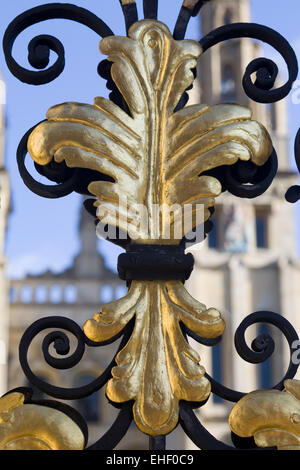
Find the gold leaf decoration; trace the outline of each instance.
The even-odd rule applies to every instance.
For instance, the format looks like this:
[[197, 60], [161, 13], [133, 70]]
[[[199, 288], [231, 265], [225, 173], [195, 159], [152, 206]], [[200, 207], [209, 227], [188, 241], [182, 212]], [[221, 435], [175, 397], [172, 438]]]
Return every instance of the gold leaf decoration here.
[[[252, 161], [259, 165], [264, 164], [272, 150], [271, 141], [264, 127], [251, 119], [251, 110], [238, 105], [224, 104], [211, 107], [204, 105], [189, 106], [177, 112], [174, 111], [183, 93], [195, 80], [192, 71], [201, 52], [201, 46], [195, 41], [187, 40], [175, 41], [164, 24], [153, 20], [143, 20], [134, 24], [129, 31], [129, 37], [106, 37], [100, 43], [101, 50], [113, 64], [111, 70], [112, 77], [128, 105], [130, 116], [112, 102], [101, 97], [95, 99], [95, 104], [66, 103], [53, 107], [48, 111], [47, 120], [35, 128], [28, 141], [28, 150], [35, 161], [41, 165], [49, 163], [53, 157], [58, 163], [65, 159], [67, 166], [94, 169], [111, 176], [115, 182], [91, 182], [88, 190], [98, 198], [96, 205], [101, 206], [98, 216], [104, 224], [117, 225], [126, 232], [130, 223], [130, 236], [138, 243], [178, 243], [185, 234], [184, 227], [178, 230], [178, 223], [182, 221], [181, 210], [172, 217], [170, 234], [170, 207], [191, 204], [189, 231], [197, 221], [207, 220], [210, 214], [208, 208], [214, 205], [215, 197], [221, 193], [221, 186], [216, 178], [200, 175], [206, 171], [221, 165], [232, 165], [239, 159]], [[147, 214], [146, 224], [143, 219], [144, 213], [138, 214], [134, 209], [137, 204], [143, 205]], [[161, 208], [161, 216], [157, 217], [155, 207]]]
[[83, 450], [85, 443], [85, 438], [80, 428], [71, 418], [61, 411], [47, 406], [30, 403], [24, 403], [25, 398], [23, 394], [18, 392], [11, 392], [0, 399], [0, 450]]
[[300, 450], [300, 381], [288, 379], [284, 383], [285, 391], [272, 390], [258, 390], [250, 393], [243, 397], [233, 408], [229, 417], [229, 424], [232, 431], [240, 437], [249, 437], [253, 436], [257, 446], [262, 447], [276, 447], [280, 450]]
[[190, 296], [180, 281], [132, 281], [128, 294], [123, 298], [104, 305], [99, 314], [95, 314], [94, 319], [88, 320], [84, 327], [85, 334], [94, 341], [104, 341], [116, 335], [135, 316], [134, 330], [129, 341], [116, 358], [117, 366], [112, 369], [113, 379], [109, 381], [106, 392], [109, 398], [115, 402], [135, 401], [133, 410], [136, 424], [143, 432], [154, 435], [167, 434], [177, 425], [179, 400], [202, 402], [210, 395], [210, 382], [204, 377], [205, 369], [199, 364], [200, 360], [198, 353], [191, 348], [184, 338], [180, 326], [181, 321], [189, 328], [202, 337], [218, 337], [224, 332], [224, 323], [216, 309], [208, 309]]
[[186, 9], [192, 10], [194, 9], [197, 3], [199, 3], [199, 0], [184, 0], [183, 3], [183, 7], [188, 8]]
[[[99, 47], [112, 63], [111, 76], [127, 104], [129, 115], [113, 102], [101, 97], [96, 98], [94, 104], [66, 103], [52, 107], [47, 114], [47, 121], [38, 125], [28, 139], [28, 151], [37, 163], [44, 165], [51, 161], [66, 162], [67, 166], [92, 169], [112, 177], [115, 182], [101, 181], [91, 182], [87, 190], [96, 197], [97, 216], [105, 224], [118, 227], [126, 232], [130, 229], [130, 237], [137, 243], [178, 245], [183, 236], [196, 225], [208, 219], [216, 198], [221, 192], [221, 184], [217, 179], [203, 174], [215, 167], [234, 164], [238, 159], [251, 160], [258, 165], [264, 164], [271, 153], [272, 147], [270, 138], [264, 127], [251, 119], [251, 111], [243, 106], [228, 104], [208, 106], [202, 104], [190, 106], [175, 112], [181, 97], [194, 80], [193, 70], [202, 51], [198, 42], [189, 40], [175, 41], [166, 26], [155, 20], [145, 20], [135, 23], [129, 30], [128, 37], [105, 37]], [[134, 316], [135, 322], [133, 333], [127, 344], [117, 357], [117, 365], [107, 386], [107, 395], [114, 402], [134, 401], [134, 415], [136, 424], [143, 432], [153, 435], [168, 434], [178, 423], [179, 400], [202, 402], [210, 394], [210, 386], [197, 353], [190, 348], [181, 331], [180, 321], [201, 336], [210, 338], [222, 335], [225, 326], [220, 313], [213, 309], [208, 309], [190, 296], [180, 281], [132, 281], [128, 294], [123, 298], [103, 306], [100, 312], [85, 324], [84, 329], [87, 336], [94, 341], [101, 341], [114, 337]], [[188, 205], [192, 206], [183, 225], [183, 208]], [[142, 206], [146, 211], [137, 212], [136, 205]], [[157, 217], [157, 206], [161, 210]]]

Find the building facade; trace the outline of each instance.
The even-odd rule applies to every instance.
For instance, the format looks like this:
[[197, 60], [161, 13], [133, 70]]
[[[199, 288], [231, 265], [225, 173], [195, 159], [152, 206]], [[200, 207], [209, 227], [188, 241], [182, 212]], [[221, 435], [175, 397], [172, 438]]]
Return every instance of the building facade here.
[[[210, 375], [230, 388], [244, 392], [271, 386], [283, 376], [288, 364], [287, 349], [281, 334], [270, 328], [276, 341], [275, 359], [270, 359], [267, 364], [259, 366], [245, 363], [236, 353], [234, 347], [234, 333], [244, 317], [254, 311], [269, 310], [283, 314], [300, 333], [300, 318], [296, 311], [300, 303], [300, 263], [296, 256], [296, 247], [293, 206], [287, 203], [284, 198], [285, 190], [296, 182], [296, 175], [289, 169], [288, 152], [287, 115], [284, 101], [268, 106], [250, 102], [242, 88], [242, 77], [248, 63], [260, 54], [260, 45], [248, 39], [228, 41], [214, 47], [200, 58], [198, 69], [198, 79], [191, 93], [191, 103], [199, 102], [211, 105], [222, 102], [235, 102], [251, 107], [255, 118], [266, 126], [270, 132], [279, 157], [279, 172], [270, 189], [256, 200], [242, 200], [225, 193], [218, 199], [213, 220], [215, 226], [199, 250], [190, 249], [195, 258], [195, 269], [187, 284], [189, 292], [202, 303], [220, 310], [226, 321], [226, 331], [220, 344], [211, 348], [193, 343], [195, 348], [200, 348], [201, 361]], [[92, 218], [82, 210], [79, 229], [81, 241], [81, 249], [70, 268], [59, 274], [48, 272], [38, 276], [28, 276], [24, 279], [11, 281], [9, 360], [8, 386], [5, 390], [26, 384], [25, 378], [21, 376], [17, 349], [21, 337], [27, 327], [37, 319], [52, 315], [67, 316], [81, 325], [99, 309], [100, 305], [123, 295], [126, 289], [115, 273], [105, 267], [102, 256], [97, 252], [97, 241]], [[47, 368], [41, 354], [41, 346], [38, 341], [31, 348], [30, 365], [35, 373], [51, 383], [68, 387], [79, 386], [89, 382], [99, 375], [110, 361], [117, 348], [117, 344], [99, 348], [89, 348], [88, 353], [76, 367], [68, 372]], [[203, 7], [201, 18], [202, 35], [223, 24], [234, 22], [246, 22], [250, 20], [249, 0], [213, 0]], [[88, 420], [92, 441], [108, 429], [118, 411], [108, 404], [103, 391], [75, 405]], [[200, 410], [199, 415], [205, 426], [221, 440], [229, 440], [227, 417], [232, 405], [211, 396], [207, 404]], [[147, 439], [132, 426], [130, 432], [119, 448], [147, 448]], [[168, 440], [168, 448], [193, 448], [192, 444], [177, 429]], [[269, 329], [267, 325], [258, 330], [253, 326], [248, 336], [249, 345], [256, 335]], [[0, 219], [0, 237], [3, 229]], [[2, 278], [0, 269], [0, 294]], [[0, 332], [6, 328], [0, 325]]]
[[[249, 39], [238, 39], [225, 42], [215, 46], [200, 58], [198, 69], [199, 80], [197, 86], [191, 93], [191, 100], [211, 105], [223, 102], [235, 102], [251, 108], [255, 119], [265, 125], [269, 132], [278, 155], [279, 169], [277, 176], [266, 193], [256, 199], [240, 199], [226, 192], [218, 198], [213, 218], [214, 228], [198, 251], [192, 251], [195, 258], [195, 268], [187, 284], [192, 295], [209, 307], [214, 307], [221, 311], [226, 322], [226, 329], [221, 344], [212, 348], [200, 347], [200, 356], [209, 374], [227, 386], [244, 393], [259, 388], [267, 388], [276, 384], [285, 374], [289, 361], [284, 336], [274, 328], [267, 325], [249, 328], [247, 340], [249, 345], [258, 334], [271, 332], [276, 342], [274, 357], [262, 365], [248, 364], [237, 355], [234, 345], [234, 333], [245, 316], [256, 311], [267, 310], [282, 314], [289, 320], [299, 333], [300, 327], [298, 311], [300, 304], [299, 277], [299, 262], [296, 256], [295, 222], [294, 207], [285, 200], [285, 191], [298, 180], [289, 167], [287, 117], [285, 100], [271, 105], [258, 104], [249, 100], [242, 88], [242, 78], [247, 66], [254, 58], [263, 56], [260, 45]], [[202, 36], [223, 24], [251, 21], [249, 0], [213, 0], [203, 7], [201, 18]], [[209, 401], [201, 410], [202, 421], [212, 433], [222, 439], [229, 439], [227, 419], [232, 404], [212, 396]]]

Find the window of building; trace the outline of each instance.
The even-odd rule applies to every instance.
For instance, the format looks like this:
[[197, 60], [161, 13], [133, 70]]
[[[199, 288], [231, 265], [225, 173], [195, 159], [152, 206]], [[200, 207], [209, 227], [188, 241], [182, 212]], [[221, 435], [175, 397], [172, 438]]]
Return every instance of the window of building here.
[[21, 302], [26, 303], [30, 303], [32, 300], [32, 290], [31, 286], [27, 285], [24, 285], [21, 290], [21, 296], [20, 294]]
[[237, 100], [236, 93], [236, 79], [234, 70], [232, 65], [226, 64], [222, 66], [221, 88], [221, 101], [224, 102], [233, 102]]
[[[218, 382], [222, 383], [222, 354], [221, 345], [220, 343], [212, 347], [212, 378]], [[219, 395], [213, 394], [213, 402], [217, 404], [218, 404], [222, 403], [223, 399], [218, 396]]]
[[115, 290], [115, 298], [118, 299], [125, 296], [127, 294], [128, 290], [125, 284], [121, 284], [117, 286]]
[[37, 303], [45, 303], [47, 300], [47, 289], [45, 285], [38, 285], [35, 290], [35, 299]]
[[[96, 392], [91, 395], [82, 399], [78, 400], [77, 405], [78, 410], [83, 416], [88, 423], [94, 423], [100, 420], [99, 394], [100, 393]], [[83, 374], [77, 379], [76, 383], [76, 387], [80, 387], [90, 383], [96, 378], [92, 375], [88, 374]]]
[[51, 286], [49, 297], [51, 303], [60, 303], [62, 300], [62, 290], [61, 286], [57, 285], [55, 285]]
[[75, 286], [70, 284], [65, 287], [64, 294], [64, 301], [71, 304], [76, 302], [77, 298], [77, 290]]
[[17, 302], [18, 297], [17, 293], [17, 289], [14, 287], [10, 287], [9, 292], [9, 294], [10, 302], [13, 303]]
[[230, 9], [227, 9], [224, 15], [223, 22], [224, 25], [227, 25], [232, 23], [233, 21], [233, 17], [232, 13]]
[[112, 286], [108, 285], [102, 285], [100, 289], [100, 301], [103, 303], [107, 303], [112, 301], [113, 299], [113, 291]]
[[266, 209], [260, 208], [256, 208], [255, 213], [256, 235], [256, 244], [257, 248], [267, 248], [268, 246], [268, 212]]
[[273, 103], [271, 104], [270, 105], [271, 110], [270, 108], [271, 120], [272, 130], [276, 130], [278, 128], [277, 117], [276, 110], [275, 105], [276, 107], [275, 103]]

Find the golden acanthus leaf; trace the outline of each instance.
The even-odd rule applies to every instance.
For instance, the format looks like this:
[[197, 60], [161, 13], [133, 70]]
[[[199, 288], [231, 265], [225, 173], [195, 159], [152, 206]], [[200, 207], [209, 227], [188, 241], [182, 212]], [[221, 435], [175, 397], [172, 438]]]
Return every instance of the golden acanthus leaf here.
[[231, 411], [229, 418], [229, 426], [234, 433], [241, 437], [254, 437], [255, 442], [258, 447], [276, 447], [280, 450], [300, 450], [300, 380], [289, 379], [284, 382], [284, 391], [274, 390], [275, 389], [258, 390], [251, 392], [238, 401]]
[[[215, 106], [195, 105], [174, 112], [182, 95], [195, 79], [192, 71], [201, 52], [200, 44], [191, 40], [175, 41], [165, 25], [155, 20], [144, 20], [134, 24], [130, 29], [127, 37], [105, 37], [100, 44], [101, 50], [112, 63], [111, 76], [127, 104], [129, 114], [108, 99], [96, 98], [94, 104], [66, 103], [51, 108], [47, 115], [47, 121], [37, 126], [30, 136], [27, 148], [35, 161], [43, 166], [54, 158], [58, 162], [65, 161], [67, 166], [92, 169], [112, 177], [114, 182], [93, 181], [87, 189], [97, 197], [98, 217], [103, 223], [117, 226], [126, 232], [130, 224], [130, 236], [137, 243], [160, 244], [178, 244], [185, 233], [182, 210], [175, 210], [171, 218], [169, 209], [175, 205], [180, 209], [189, 203], [192, 207], [188, 227], [194, 227], [196, 222], [207, 220], [209, 212], [221, 190], [220, 181], [203, 173], [218, 166], [234, 164], [238, 159], [251, 160], [258, 165], [264, 164], [271, 152], [271, 141], [264, 127], [252, 120], [250, 110], [239, 105], [225, 104]], [[128, 295], [105, 306], [84, 327], [85, 334], [96, 342], [110, 339], [120, 332], [131, 319], [135, 319], [134, 329], [128, 343], [118, 355], [105, 393], [114, 402], [134, 401], [134, 415], [136, 424], [142, 431], [152, 435], [168, 434], [178, 423], [179, 400], [202, 402], [210, 394], [210, 382], [205, 378], [198, 354], [189, 346], [181, 331], [180, 321], [200, 336], [211, 338], [219, 336], [223, 333], [225, 326], [220, 313], [213, 309], [208, 309], [190, 296], [180, 281], [132, 281]], [[146, 208], [147, 224], [142, 219], [144, 214], [135, 212], [136, 203]], [[157, 207], [161, 208], [160, 218], [155, 211]]]
[[[200, 104], [186, 107], [178, 112], [174, 111], [182, 95], [195, 79], [191, 69], [196, 68], [196, 59], [201, 55], [201, 46], [195, 41], [190, 40], [174, 41], [166, 25], [154, 20], [143, 20], [134, 24], [129, 31], [129, 37], [112, 36], [104, 38], [100, 44], [101, 50], [113, 64], [111, 70], [112, 78], [128, 105], [130, 116], [113, 102], [100, 97], [95, 99], [94, 105], [75, 103], [66, 103], [52, 107], [47, 114], [47, 120], [36, 127], [28, 140], [28, 150], [35, 161], [43, 166], [54, 158], [58, 162], [65, 161], [69, 167], [80, 167], [96, 170], [112, 177], [114, 182], [92, 182], [88, 189], [97, 199], [96, 205], [102, 207], [98, 214], [103, 223], [119, 227], [126, 232], [130, 224], [130, 236], [138, 243], [178, 243], [185, 234], [182, 218], [182, 211], [175, 211], [171, 218], [171, 232], [170, 237], [170, 207], [191, 204], [189, 230], [210, 216], [208, 209], [214, 205], [215, 197], [221, 193], [221, 185], [216, 178], [201, 175], [206, 171], [221, 165], [232, 165], [239, 159], [252, 161], [258, 165], [264, 164], [272, 150], [271, 141], [264, 127], [251, 119], [251, 111], [244, 107], [232, 104], [223, 104], [212, 107]], [[144, 213], [136, 213], [136, 204], [142, 205], [147, 211], [147, 224], [143, 222]], [[155, 207], [161, 208], [161, 217], [156, 216]]]

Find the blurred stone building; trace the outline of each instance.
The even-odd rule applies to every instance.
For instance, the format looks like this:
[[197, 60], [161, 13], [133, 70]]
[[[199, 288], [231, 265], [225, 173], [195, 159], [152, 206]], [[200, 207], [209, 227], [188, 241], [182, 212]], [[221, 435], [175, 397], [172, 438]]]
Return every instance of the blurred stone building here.
[[[61, 316], [70, 318], [82, 327], [86, 321], [99, 311], [101, 305], [124, 295], [127, 290], [124, 284], [117, 275], [105, 266], [103, 257], [98, 252], [94, 220], [83, 207], [80, 214], [79, 232], [81, 245], [80, 251], [69, 268], [58, 274], [48, 271], [43, 274], [35, 276], [28, 275], [24, 280], [11, 280], [10, 295], [11, 302], [10, 315], [10, 342], [8, 390], [21, 386], [29, 386], [21, 370], [18, 354], [18, 345], [25, 330], [36, 320], [49, 316]], [[69, 370], [58, 370], [47, 366], [43, 357], [41, 345], [42, 335], [40, 341], [38, 336], [29, 351], [29, 364], [34, 373], [47, 382], [59, 387], [70, 388], [79, 387], [87, 384], [98, 378], [112, 360], [117, 350], [119, 340], [111, 345], [97, 348], [87, 347], [84, 356], [78, 365]], [[100, 438], [112, 424], [118, 413], [116, 409], [107, 403], [104, 389], [86, 398], [68, 403], [79, 410], [85, 418], [88, 424], [91, 443]], [[132, 441], [137, 448], [147, 448], [147, 438], [132, 425], [129, 434], [122, 440], [121, 449], [132, 448]], [[47, 398], [36, 389], [34, 398]], [[76, 339], [72, 348], [76, 347]], [[52, 354], [56, 355], [53, 349]]]
[[[222, 312], [227, 325], [221, 344], [212, 348], [201, 347], [200, 356], [207, 371], [217, 380], [236, 391], [247, 392], [259, 388], [267, 388], [276, 384], [285, 374], [289, 361], [284, 336], [273, 328], [263, 324], [260, 328], [250, 327], [248, 333], [248, 345], [257, 334], [271, 332], [276, 342], [275, 354], [263, 365], [250, 365], [237, 356], [234, 346], [234, 333], [244, 317], [255, 311], [268, 310], [280, 313], [288, 319], [299, 333], [300, 329], [299, 307], [300, 303], [299, 278], [299, 261], [296, 257], [295, 218], [293, 205], [285, 201], [285, 191], [298, 180], [289, 166], [286, 100], [270, 105], [257, 104], [248, 99], [242, 87], [242, 78], [248, 64], [255, 58], [264, 56], [261, 45], [249, 39], [238, 39], [220, 43], [202, 55], [198, 67], [198, 83], [191, 93], [191, 100], [211, 105], [224, 102], [235, 102], [251, 108], [255, 119], [265, 125], [269, 132], [278, 155], [279, 165], [278, 175], [266, 193], [255, 199], [240, 199], [227, 192], [217, 199], [216, 209], [213, 218], [214, 228], [199, 251], [192, 251], [195, 258], [195, 269], [187, 284], [192, 295], [209, 307], [215, 307]], [[201, 26], [203, 35], [224, 24], [251, 21], [249, 0], [213, 0], [201, 9]], [[201, 410], [203, 422], [212, 433], [223, 439], [229, 436], [227, 418], [232, 404], [212, 396]]]
[[[300, 318], [296, 309], [300, 303], [300, 263], [296, 258], [295, 221], [293, 207], [285, 201], [284, 194], [288, 187], [295, 183], [296, 177], [289, 167], [287, 121], [284, 101], [268, 106], [250, 102], [242, 88], [242, 78], [246, 67], [253, 58], [260, 56], [260, 45], [248, 39], [227, 41], [214, 47], [199, 59], [198, 78], [191, 93], [191, 103], [199, 102], [211, 105], [222, 102], [235, 102], [252, 107], [255, 119], [264, 124], [271, 133], [279, 160], [279, 171], [276, 180], [265, 194], [257, 199], [242, 200], [225, 193], [218, 199], [214, 218], [214, 228], [199, 251], [192, 251], [195, 258], [195, 269], [187, 285], [191, 294], [201, 302], [222, 312], [227, 325], [223, 340], [217, 347], [200, 347], [201, 362], [213, 377], [227, 386], [243, 392], [271, 386], [284, 375], [288, 361], [283, 336], [275, 331], [276, 347], [274, 358], [263, 365], [250, 365], [238, 358], [234, 348], [234, 332], [244, 317], [257, 310], [269, 310], [283, 314], [300, 333]], [[71, 318], [80, 325], [98, 311], [101, 304], [122, 296], [126, 288], [115, 274], [105, 267], [102, 256], [98, 252], [92, 218], [82, 210], [80, 222], [81, 249], [70, 268], [59, 274], [48, 272], [38, 276], [28, 276], [24, 279], [11, 281], [9, 377], [7, 390], [26, 384], [18, 360], [18, 346], [22, 333], [36, 319], [51, 315], [59, 315]], [[40, 342], [35, 342], [30, 353], [30, 365], [35, 373], [56, 385], [67, 387], [79, 386], [89, 382], [99, 375], [109, 363], [118, 346], [114, 345], [90, 349], [79, 365], [68, 371], [60, 371], [46, 367], [42, 356]], [[248, 22], [250, 18], [249, 0], [213, 0], [201, 9], [202, 35], [221, 25], [233, 22]], [[107, 405], [103, 390], [78, 403], [78, 408], [87, 419], [91, 432], [91, 440], [98, 438], [111, 424], [118, 411]], [[229, 437], [227, 418], [232, 405], [212, 396], [199, 414], [205, 426], [220, 439]], [[145, 448], [148, 440], [132, 426], [120, 448]], [[168, 439], [168, 448], [193, 447], [177, 430]], [[0, 168], [1, 205], [3, 190], [7, 202], [9, 194], [5, 175]], [[2, 257], [2, 241], [5, 224], [5, 212], [0, 211], [0, 252]], [[269, 326], [263, 326], [258, 332], [254, 327], [249, 333], [249, 341], [259, 333], [268, 331]], [[0, 294], [5, 283], [0, 263]], [[5, 324], [0, 324], [0, 340], [5, 334]], [[0, 303], [6, 298], [0, 295]], [[5, 305], [1, 305], [1, 311], [5, 311]], [[7, 321], [3, 315], [0, 322]], [[4, 378], [0, 363], [0, 374]]]
[[7, 391], [7, 363], [8, 351], [9, 321], [9, 309], [8, 282], [5, 275], [6, 267], [6, 261], [4, 251], [5, 238], [7, 225], [7, 219], [10, 208], [10, 191], [8, 175], [5, 166], [5, 137], [6, 117], [5, 112], [6, 90], [5, 84], [0, 75], [0, 396]]

